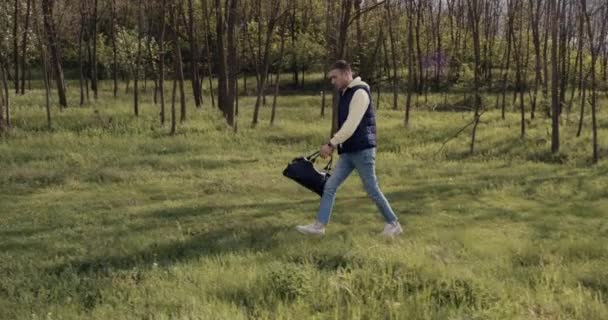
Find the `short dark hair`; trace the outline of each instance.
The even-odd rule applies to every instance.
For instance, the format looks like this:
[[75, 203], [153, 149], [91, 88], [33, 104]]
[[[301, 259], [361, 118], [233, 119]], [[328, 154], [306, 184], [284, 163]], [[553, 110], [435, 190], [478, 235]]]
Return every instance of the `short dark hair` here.
[[330, 70], [340, 70], [341, 72], [345, 72], [349, 71], [352, 72], [350, 65], [344, 60], [338, 60], [332, 64], [330, 68]]

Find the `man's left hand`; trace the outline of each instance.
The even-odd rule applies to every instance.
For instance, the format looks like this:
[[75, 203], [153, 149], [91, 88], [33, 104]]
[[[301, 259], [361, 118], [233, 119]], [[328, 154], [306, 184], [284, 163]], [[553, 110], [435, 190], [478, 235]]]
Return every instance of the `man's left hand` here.
[[320, 153], [321, 158], [325, 159], [333, 154], [334, 148], [332, 147], [328, 144], [325, 144], [321, 146]]

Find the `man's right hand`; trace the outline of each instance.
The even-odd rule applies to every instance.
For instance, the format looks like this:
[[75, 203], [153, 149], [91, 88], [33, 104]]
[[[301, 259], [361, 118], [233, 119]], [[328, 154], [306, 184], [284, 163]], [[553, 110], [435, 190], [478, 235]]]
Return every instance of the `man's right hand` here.
[[324, 159], [325, 159], [333, 154], [334, 148], [329, 145], [330, 144], [324, 144], [326, 145], [322, 145], [320, 149], [320, 157]]

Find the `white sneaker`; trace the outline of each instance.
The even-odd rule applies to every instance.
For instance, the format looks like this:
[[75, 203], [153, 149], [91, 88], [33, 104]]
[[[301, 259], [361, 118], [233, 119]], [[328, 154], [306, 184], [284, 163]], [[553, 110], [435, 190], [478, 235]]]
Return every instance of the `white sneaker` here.
[[316, 222], [311, 224], [298, 226], [297, 225], [296, 230], [303, 234], [320, 235], [324, 235], [325, 233], [325, 226], [318, 222]]
[[394, 237], [402, 233], [403, 231], [402, 227], [398, 221], [396, 221], [392, 223], [386, 223], [384, 229], [382, 233], [382, 236], [390, 237]]

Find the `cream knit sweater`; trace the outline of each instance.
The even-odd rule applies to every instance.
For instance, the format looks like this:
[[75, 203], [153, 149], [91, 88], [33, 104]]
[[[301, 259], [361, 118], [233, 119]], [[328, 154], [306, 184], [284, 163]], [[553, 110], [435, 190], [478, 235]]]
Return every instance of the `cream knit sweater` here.
[[[334, 135], [330, 141], [331, 144], [336, 146], [343, 143], [353, 135], [360, 123], [370, 103], [370, 99], [366, 91], [359, 88], [354, 94], [349, 106], [349, 112], [345, 122]], [[369, 88], [368, 84], [362, 81], [360, 77], [357, 77], [350, 82], [347, 88], [363, 85]]]

